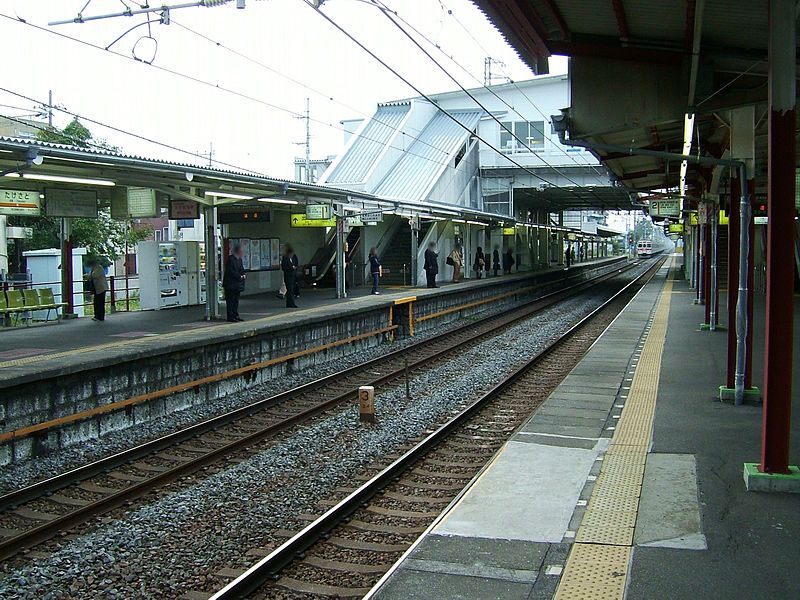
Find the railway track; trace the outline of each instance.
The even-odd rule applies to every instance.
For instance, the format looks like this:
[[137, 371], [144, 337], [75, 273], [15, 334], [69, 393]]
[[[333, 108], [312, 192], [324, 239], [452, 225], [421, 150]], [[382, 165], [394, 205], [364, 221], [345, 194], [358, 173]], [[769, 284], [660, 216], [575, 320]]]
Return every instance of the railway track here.
[[380, 358], [319, 379], [99, 460], [0, 496], [0, 560], [6, 560], [111, 510], [128, 505], [140, 498], [201, 470], [213, 469], [224, 461], [231, 463], [254, 453], [292, 427], [355, 399], [359, 385], [372, 385], [379, 389], [400, 383], [407, 372], [429, 368], [451, 355], [551, 306], [634, 267], [637, 262], [589, 280], [572, 283], [561, 289], [547, 292], [510, 311], [459, 327], [440, 335], [388, 353]]
[[360, 598], [385, 574], [402, 554], [440, 515], [442, 510], [458, 497], [465, 485], [477, 475], [510, 436], [548, 396], [581, 358], [591, 343], [599, 336], [634, 295], [654, 276], [665, 260], [661, 258], [646, 271], [581, 320], [515, 371], [386, 467], [369, 477], [358, 487], [338, 489], [341, 500], [320, 503], [324, 514], [316, 518], [308, 516], [309, 524], [299, 532], [283, 532], [287, 540], [212, 596], [212, 600], [229, 600], [249, 597], [290, 600], [315, 597]]

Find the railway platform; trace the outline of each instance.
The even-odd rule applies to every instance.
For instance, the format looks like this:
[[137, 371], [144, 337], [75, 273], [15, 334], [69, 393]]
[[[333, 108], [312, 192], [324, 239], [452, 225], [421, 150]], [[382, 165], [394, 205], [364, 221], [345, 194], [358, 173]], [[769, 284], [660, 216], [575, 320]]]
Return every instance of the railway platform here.
[[0, 383], [6, 391], [0, 403], [0, 463], [12, 462], [115, 430], [240, 391], [247, 387], [324, 360], [329, 361], [348, 352], [371, 347], [397, 337], [423, 333], [426, 329], [487, 310], [510, 306], [520, 299], [616, 269], [628, 260], [622, 256], [581, 263], [568, 269], [557, 268], [443, 285], [438, 289], [388, 288], [376, 297], [359, 288], [345, 300], [333, 299], [331, 290], [301, 290], [300, 309], [286, 309], [285, 302], [273, 296], [245, 296], [239, 307], [245, 323], [206, 322], [201, 307], [109, 315], [104, 323], [81, 319], [43, 327], [30, 327], [0, 333]]
[[[793, 574], [800, 555], [800, 521], [796, 518], [799, 498], [795, 494], [746, 492], [743, 480], [743, 463], [759, 461], [762, 407], [756, 402], [737, 407], [717, 400], [717, 387], [724, 379], [725, 335], [698, 329], [700, 307], [692, 305], [693, 293], [676, 269], [664, 268], [629, 304], [561, 384], [368, 595], [372, 600], [484, 598], [509, 599], [631, 598], [800, 598], [800, 580]], [[760, 298], [755, 305], [755, 357], [763, 356], [764, 300]], [[795, 369], [793, 439], [800, 439], [799, 373]], [[755, 360], [755, 382], [762, 378], [762, 365]], [[795, 297], [795, 314], [800, 314], [800, 298]], [[792, 464], [800, 459], [796, 443]], [[800, 346], [797, 330], [793, 344]]]

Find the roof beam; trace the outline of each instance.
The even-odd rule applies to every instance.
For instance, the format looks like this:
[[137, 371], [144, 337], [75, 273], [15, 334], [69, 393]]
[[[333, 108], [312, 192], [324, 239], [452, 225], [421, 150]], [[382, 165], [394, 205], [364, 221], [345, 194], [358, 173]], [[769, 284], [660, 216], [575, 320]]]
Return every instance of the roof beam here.
[[571, 39], [571, 33], [560, 12], [552, 0], [541, 0], [548, 12], [550, 17], [554, 20], [558, 28], [561, 40], [568, 41]]
[[552, 40], [547, 43], [551, 54], [570, 56], [579, 56], [593, 58], [603, 58], [632, 61], [646, 63], [671, 64], [680, 64], [684, 55], [680, 53], [672, 51], [627, 46], [623, 47], [617, 44], [609, 44], [589, 42], [568, 42]]
[[630, 32], [624, 7], [621, 0], [611, 0], [615, 15], [620, 38], [621, 42], [627, 42], [630, 38]]

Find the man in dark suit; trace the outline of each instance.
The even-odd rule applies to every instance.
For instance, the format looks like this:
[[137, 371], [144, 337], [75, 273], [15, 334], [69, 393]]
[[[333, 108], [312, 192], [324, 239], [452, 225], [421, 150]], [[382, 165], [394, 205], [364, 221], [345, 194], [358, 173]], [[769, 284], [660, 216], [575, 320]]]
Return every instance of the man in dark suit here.
[[286, 290], [286, 308], [296, 308], [295, 297], [297, 286], [297, 277], [298, 261], [291, 245], [286, 243], [284, 255], [281, 261], [281, 266], [283, 273]]
[[243, 254], [242, 248], [238, 245], [234, 245], [232, 254], [228, 257], [223, 277], [223, 288], [225, 293], [227, 316], [227, 320], [231, 322], [244, 321], [239, 317], [238, 310], [240, 297], [241, 293], [244, 289], [246, 275], [244, 270], [242, 258]]
[[424, 269], [426, 273], [427, 285], [428, 288], [437, 288], [436, 281], [436, 276], [438, 273], [438, 255], [435, 251], [435, 243], [430, 241], [429, 245], [424, 254]]

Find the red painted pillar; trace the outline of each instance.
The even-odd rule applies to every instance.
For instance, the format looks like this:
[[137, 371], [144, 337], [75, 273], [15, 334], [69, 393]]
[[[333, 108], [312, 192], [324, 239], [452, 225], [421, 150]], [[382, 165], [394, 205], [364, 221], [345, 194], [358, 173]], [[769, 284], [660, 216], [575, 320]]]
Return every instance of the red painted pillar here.
[[791, 405], [793, 322], [793, 254], [794, 230], [796, 114], [795, 83], [796, 21], [795, 0], [769, 0], [769, 46], [768, 187], [767, 264], [766, 320], [762, 442], [761, 471], [769, 473], [788, 473]]
[[740, 217], [739, 207], [741, 195], [740, 182], [738, 178], [731, 178], [731, 190], [728, 208], [729, 218], [728, 232], [727, 307], [727, 365], [726, 388], [735, 389], [735, 379], [737, 348], [736, 313], [738, 298], [739, 275]]

